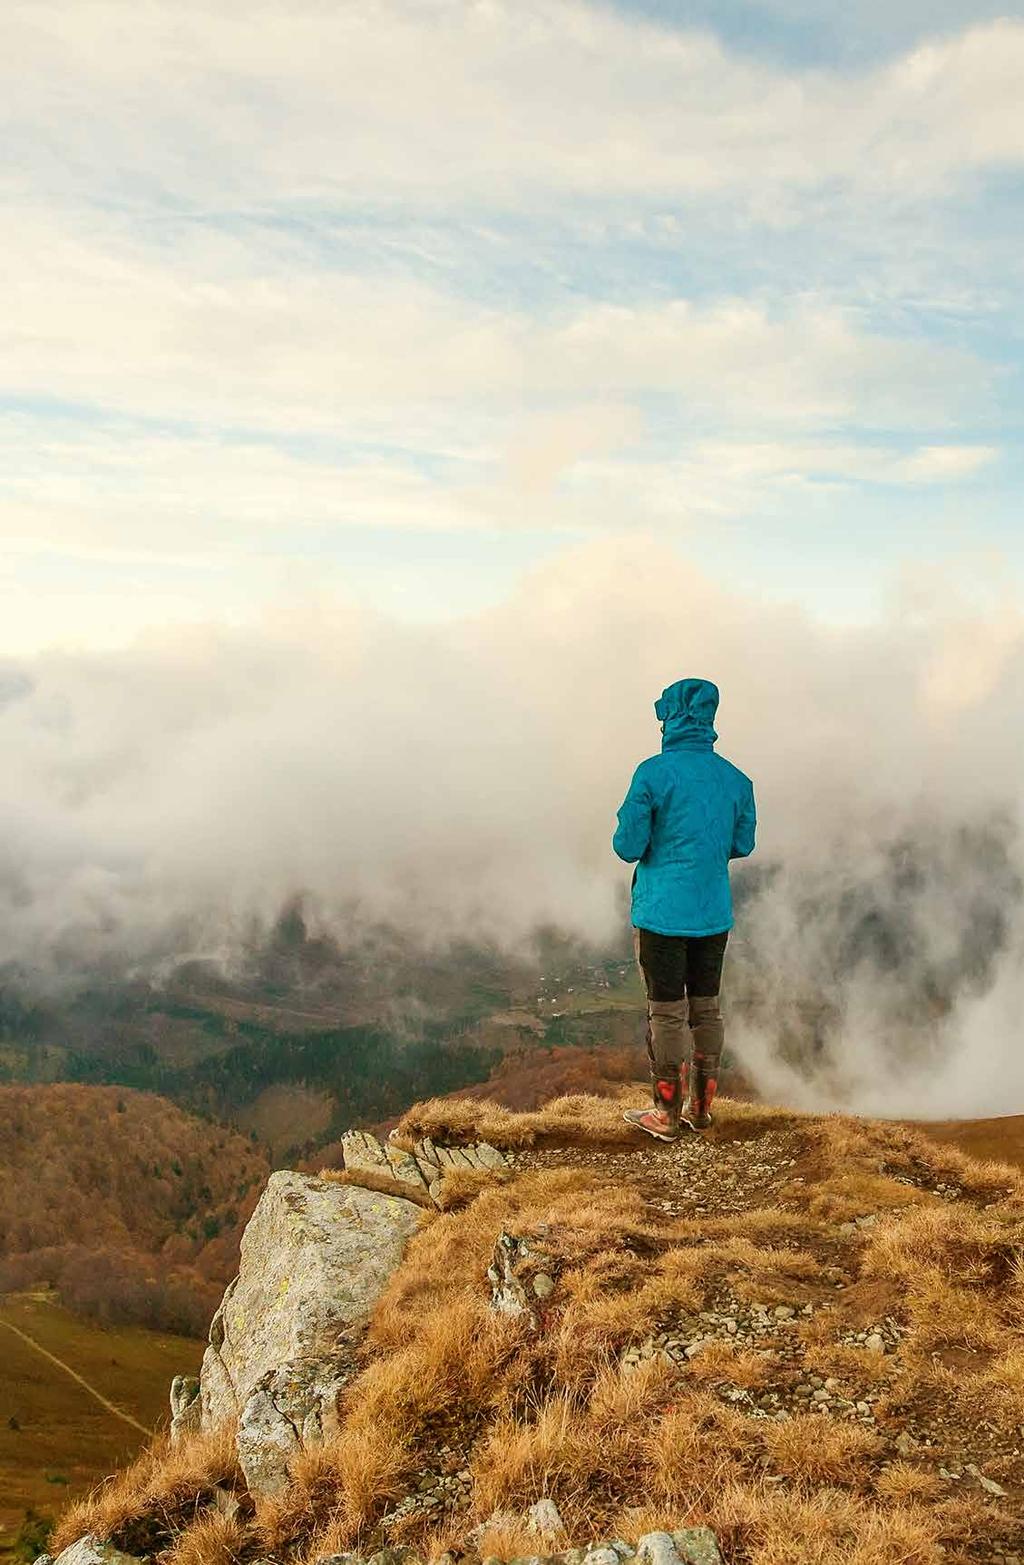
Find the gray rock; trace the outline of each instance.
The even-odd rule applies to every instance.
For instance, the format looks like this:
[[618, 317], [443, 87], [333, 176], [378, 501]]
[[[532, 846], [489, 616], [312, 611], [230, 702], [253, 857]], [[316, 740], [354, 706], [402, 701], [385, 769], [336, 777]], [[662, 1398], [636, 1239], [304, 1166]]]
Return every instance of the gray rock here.
[[379, 1174], [389, 1172], [389, 1164], [383, 1147], [376, 1137], [358, 1130], [351, 1130], [342, 1135], [342, 1146], [346, 1170], [357, 1173], [363, 1171]]
[[402, 1148], [389, 1144], [386, 1149], [387, 1161], [395, 1178], [404, 1183], [408, 1184], [420, 1194], [426, 1195], [428, 1189], [427, 1182], [415, 1158]]
[[118, 1550], [111, 1544], [90, 1535], [86, 1535], [61, 1552], [54, 1560], [53, 1565], [140, 1565], [139, 1557], [128, 1555]]
[[36, 1558], [32, 1565], [53, 1565], [53, 1557], [49, 1554], [43, 1554], [36, 1557]]
[[967, 1464], [965, 1470], [975, 1479], [985, 1492], [999, 1498], [1007, 1497], [1007, 1491], [995, 1481], [983, 1474], [975, 1464]]
[[883, 1353], [885, 1348], [884, 1338], [879, 1333], [873, 1333], [866, 1337], [864, 1344], [865, 1348], [870, 1351]]
[[656, 1531], [642, 1536], [638, 1541], [637, 1555], [642, 1565], [681, 1565], [680, 1557], [671, 1533]]
[[491, 1528], [510, 1529], [520, 1524], [521, 1518], [513, 1512], [505, 1510], [495, 1510], [486, 1518], [471, 1529], [467, 1535], [466, 1541], [470, 1544], [476, 1544], [486, 1531]]
[[552, 1538], [564, 1532], [564, 1523], [556, 1505], [550, 1498], [544, 1497], [530, 1506], [527, 1515], [527, 1522], [530, 1529], [546, 1537]]
[[170, 1407], [171, 1411], [170, 1440], [172, 1445], [177, 1444], [190, 1434], [198, 1431], [201, 1425], [202, 1409], [200, 1397], [200, 1383], [198, 1377], [187, 1375], [178, 1375], [173, 1378], [170, 1390]]
[[584, 1557], [583, 1565], [619, 1565], [619, 1556], [615, 1550], [608, 1546], [599, 1546], [589, 1550]]
[[481, 1163], [485, 1167], [498, 1170], [507, 1168], [508, 1164], [506, 1159], [498, 1149], [485, 1142], [478, 1142], [474, 1149]]
[[502, 1314], [524, 1318], [535, 1327], [540, 1324], [533, 1308], [533, 1300], [546, 1298], [555, 1287], [557, 1262], [554, 1254], [534, 1239], [503, 1232], [498, 1236], [492, 1261], [487, 1273], [492, 1292], [492, 1308]]
[[503, 1231], [498, 1237], [492, 1262], [487, 1274], [492, 1288], [492, 1308], [499, 1313], [515, 1317], [524, 1317], [536, 1325], [536, 1317], [533, 1311], [523, 1282], [518, 1274], [524, 1257], [524, 1242], [512, 1234]]
[[301, 1448], [321, 1444], [339, 1431], [338, 1400], [347, 1378], [345, 1372], [324, 1359], [308, 1358], [293, 1361], [268, 1372], [256, 1385], [240, 1415], [237, 1434], [239, 1461], [251, 1495], [278, 1494], [288, 1483], [288, 1460]]
[[201, 1375], [202, 1427], [207, 1430], [240, 1415], [264, 1375], [302, 1359], [329, 1359], [333, 1342], [343, 1328], [364, 1322], [401, 1257], [407, 1240], [418, 1226], [420, 1208], [404, 1199], [283, 1170], [272, 1175], [242, 1238], [239, 1274], [229, 1286], [212, 1323]]
[[686, 1565], [723, 1565], [722, 1557], [716, 1537], [711, 1529], [704, 1527], [695, 1527], [673, 1532], [672, 1537], [679, 1554]]

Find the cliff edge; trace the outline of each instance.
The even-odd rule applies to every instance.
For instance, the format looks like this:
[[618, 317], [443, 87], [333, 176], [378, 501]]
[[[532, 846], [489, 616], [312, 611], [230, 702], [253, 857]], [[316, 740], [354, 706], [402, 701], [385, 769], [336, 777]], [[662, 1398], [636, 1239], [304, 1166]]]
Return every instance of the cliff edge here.
[[170, 1434], [61, 1521], [59, 1565], [148, 1561], [163, 1565], [408, 1565], [420, 1561], [555, 1559], [566, 1565], [784, 1565], [805, 1560], [820, 1565], [1022, 1565], [1024, 1544], [1024, 1176], [1006, 1164], [976, 1161], [907, 1127], [722, 1102], [713, 1131], [666, 1146], [636, 1143], [614, 1101], [572, 1097], [520, 1116], [482, 1103], [440, 1100], [410, 1111], [387, 1146], [357, 1131], [346, 1138], [344, 1173], [272, 1175], [246, 1232], [239, 1271], [214, 1319], [200, 1382], [174, 1381]]

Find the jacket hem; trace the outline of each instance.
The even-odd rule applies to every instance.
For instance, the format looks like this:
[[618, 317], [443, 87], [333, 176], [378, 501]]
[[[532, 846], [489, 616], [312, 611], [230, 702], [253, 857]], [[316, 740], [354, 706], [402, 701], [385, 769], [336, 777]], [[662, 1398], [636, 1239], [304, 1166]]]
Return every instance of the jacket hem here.
[[726, 925], [697, 929], [669, 929], [648, 923], [638, 924], [634, 921], [632, 927], [665, 936], [695, 938], [728, 932], [734, 927], [734, 919]]

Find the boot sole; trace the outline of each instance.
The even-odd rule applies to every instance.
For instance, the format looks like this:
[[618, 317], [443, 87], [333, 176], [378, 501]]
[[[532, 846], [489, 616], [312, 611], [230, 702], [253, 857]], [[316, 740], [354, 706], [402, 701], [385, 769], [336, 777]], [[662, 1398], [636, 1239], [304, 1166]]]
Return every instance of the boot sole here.
[[663, 1133], [653, 1130], [631, 1118], [628, 1112], [624, 1112], [623, 1119], [633, 1128], [639, 1130], [653, 1138], [665, 1143], [672, 1143], [679, 1138], [679, 1132]]

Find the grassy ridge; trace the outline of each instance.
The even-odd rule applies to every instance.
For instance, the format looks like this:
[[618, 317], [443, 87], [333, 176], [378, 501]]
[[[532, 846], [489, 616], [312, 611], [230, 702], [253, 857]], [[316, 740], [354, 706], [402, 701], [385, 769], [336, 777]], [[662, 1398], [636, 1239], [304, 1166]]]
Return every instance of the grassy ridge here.
[[[893, 1125], [720, 1100], [713, 1130], [670, 1146], [636, 1144], [622, 1120], [623, 1099], [573, 1096], [524, 1114], [470, 1099], [420, 1104], [403, 1118], [400, 1139], [488, 1140], [510, 1152], [512, 1169], [463, 1179], [443, 1213], [428, 1213], [374, 1311], [358, 1374], [343, 1399], [337, 1432], [295, 1457], [283, 1492], [248, 1497], [230, 1447], [204, 1437], [169, 1451], [158, 1445], [98, 1497], [62, 1518], [62, 1544], [92, 1530], [130, 1551], [159, 1547], [165, 1565], [226, 1565], [262, 1554], [307, 1565], [333, 1552], [408, 1544], [425, 1561], [472, 1544], [473, 1556], [519, 1557], [537, 1549], [524, 1516], [541, 1495], [555, 1500], [573, 1543], [700, 1522], [716, 1530], [729, 1565], [980, 1565], [1024, 1552], [1024, 1454], [1022, 1450], [1024, 1181], [1013, 1166], [975, 1161], [919, 1132]], [[542, 1263], [548, 1285], [530, 1320], [493, 1312], [487, 1271], [499, 1233], [528, 1239], [524, 1287]], [[216, 1485], [239, 1493], [236, 1515], [217, 1508]]]

